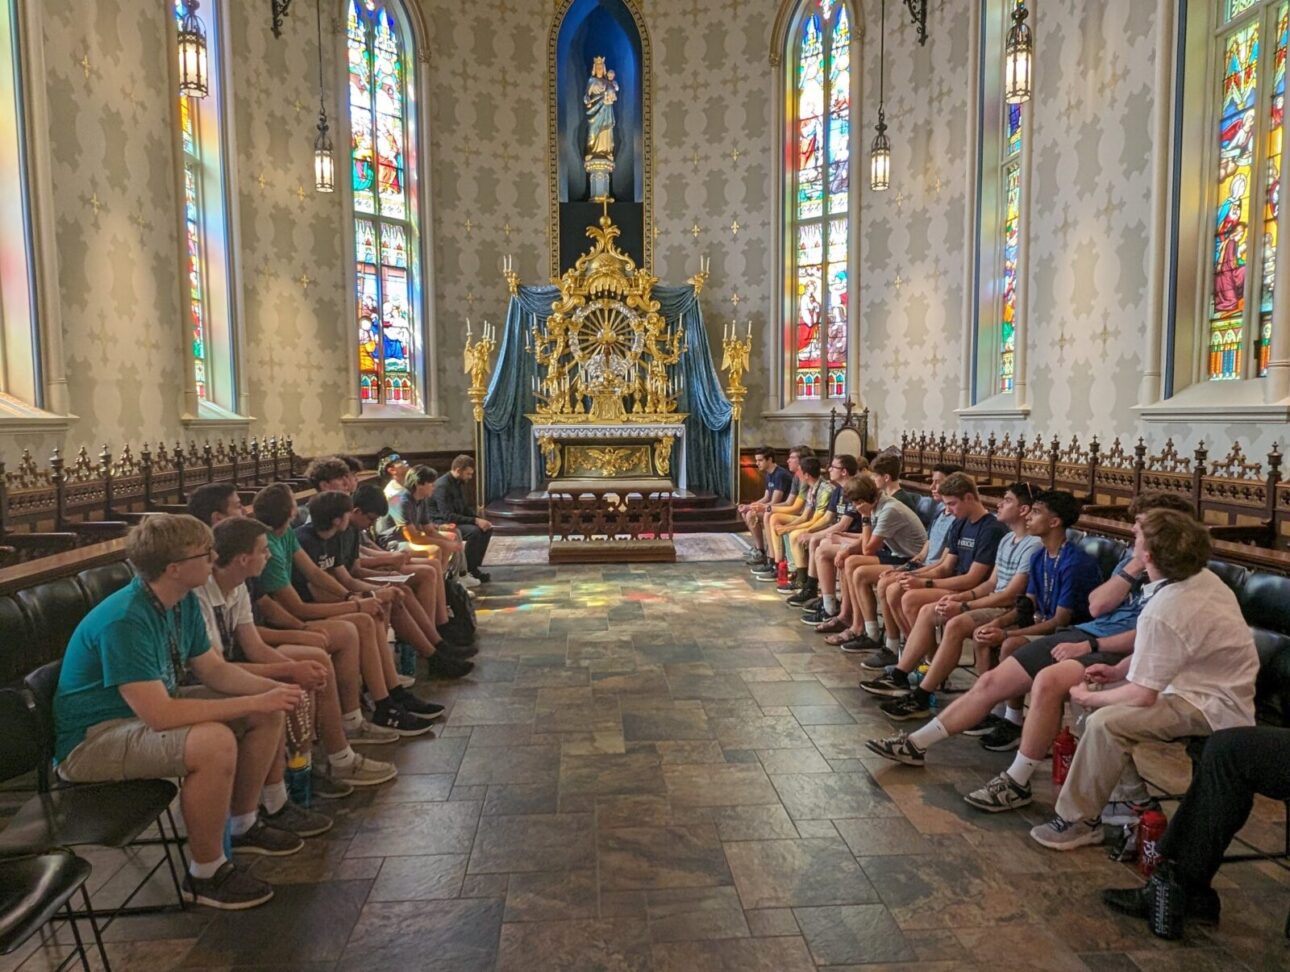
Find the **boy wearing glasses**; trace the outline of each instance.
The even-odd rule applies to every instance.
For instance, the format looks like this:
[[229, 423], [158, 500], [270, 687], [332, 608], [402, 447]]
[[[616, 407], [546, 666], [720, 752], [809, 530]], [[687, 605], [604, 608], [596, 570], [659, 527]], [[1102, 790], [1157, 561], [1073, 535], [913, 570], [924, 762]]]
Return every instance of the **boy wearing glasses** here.
[[[303, 844], [298, 836], [265, 824], [258, 816], [258, 800], [282, 738], [284, 713], [293, 711], [304, 696], [300, 686], [272, 681], [228, 663], [211, 645], [194, 591], [210, 577], [213, 546], [211, 530], [191, 515], [157, 515], [147, 518], [130, 532], [125, 550], [138, 575], [127, 586], [104, 599], [77, 626], [65, 652], [54, 704], [58, 775], [73, 783], [178, 777], [182, 780], [180, 797], [192, 862], [184, 881], [184, 895], [193, 902], [231, 911], [253, 907], [271, 899], [273, 888], [227, 861], [222, 850], [225, 822], [231, 819], [233, 849], [278, 856], [295, 853]], [[188, 675], [195, 676], [201, 686], [184, 686]]]

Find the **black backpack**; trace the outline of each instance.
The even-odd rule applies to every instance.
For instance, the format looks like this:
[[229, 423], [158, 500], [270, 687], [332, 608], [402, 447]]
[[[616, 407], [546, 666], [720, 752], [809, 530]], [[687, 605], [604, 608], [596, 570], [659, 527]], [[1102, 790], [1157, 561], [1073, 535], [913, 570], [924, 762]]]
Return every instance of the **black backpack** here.
[[477, 624], [474, 605], [465, 588], [454, 579], [446, 579], [445, 584], [449, 620], [439, 627], [440, 632], [449, 640], [462, 643], [468, 643], [474, 639]]

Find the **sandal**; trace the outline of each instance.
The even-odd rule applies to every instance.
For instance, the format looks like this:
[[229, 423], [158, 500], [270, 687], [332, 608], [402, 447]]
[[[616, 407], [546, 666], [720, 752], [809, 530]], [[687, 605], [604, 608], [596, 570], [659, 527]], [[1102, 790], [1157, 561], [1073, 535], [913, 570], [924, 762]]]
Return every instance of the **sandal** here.
[[815, 626], [815, 632], [821, 634], [830, 634], [839, 633], [848, 629], [850, 625], [849, 621], [839, 618], [832, 618]]
[[848, 630], [835, 634], [831, 634], [824, 639], [826, 644], [837, 646], [856, 637], [848, 628]]

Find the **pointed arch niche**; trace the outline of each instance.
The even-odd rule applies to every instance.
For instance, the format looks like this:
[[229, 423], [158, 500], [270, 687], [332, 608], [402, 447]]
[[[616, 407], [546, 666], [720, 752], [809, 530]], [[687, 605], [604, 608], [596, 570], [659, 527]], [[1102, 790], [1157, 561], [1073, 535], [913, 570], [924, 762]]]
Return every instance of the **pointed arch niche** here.
[[584, 96], [596, 57], [604, 57], [606, 68], [615, 72], [618, 89], [614, 125], [615, 164], [611, 179], [610, 215], [623, 232], [618, 244], [641, 266], [653, 266], [652, 57], [649, 36], [636, 0], [558, 0], [548, 39], [548, 143], [551, 275], [558, 276], [586, 249], [586, 227], [595, 225], [603, 209], [592, 198], [584, 165], [585, 121]]

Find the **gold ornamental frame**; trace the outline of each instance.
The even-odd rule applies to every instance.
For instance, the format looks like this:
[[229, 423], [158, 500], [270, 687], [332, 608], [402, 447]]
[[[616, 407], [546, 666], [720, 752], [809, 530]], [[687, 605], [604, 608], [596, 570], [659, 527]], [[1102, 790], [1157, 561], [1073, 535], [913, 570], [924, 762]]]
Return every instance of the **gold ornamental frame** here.
[[[559, 33], [564, 19], [575, 0], [554, 0], [554, 15], [548, 34], [547, 76], [548, 124], [548, 238], [550, 279], [557, 282], [562, 270], [559, 265], [560, 229], [558, 174], [558, 127], [557, 54]], [[654, 266], [654, 257], [653, 120], [653, 73], [651, 41], [638, 0], [621, 0], [632, 16], [641, 40], [642, 114], [643, 255], [642, 267], [647, 268]]]

